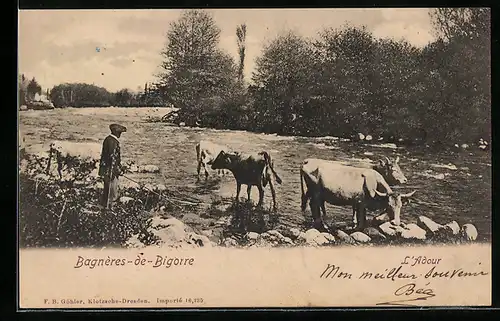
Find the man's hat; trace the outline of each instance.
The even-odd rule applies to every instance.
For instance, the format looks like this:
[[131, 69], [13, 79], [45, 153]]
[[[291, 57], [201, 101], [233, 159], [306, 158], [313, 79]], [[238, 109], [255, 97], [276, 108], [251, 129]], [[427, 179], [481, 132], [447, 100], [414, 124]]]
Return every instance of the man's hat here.
[[128, 131], [126, 130], [128, 129], [124, 126], [117, 124], [113, 123], [115, 124], [111, 124], [109, 127], [112, 133], [120, 133]]

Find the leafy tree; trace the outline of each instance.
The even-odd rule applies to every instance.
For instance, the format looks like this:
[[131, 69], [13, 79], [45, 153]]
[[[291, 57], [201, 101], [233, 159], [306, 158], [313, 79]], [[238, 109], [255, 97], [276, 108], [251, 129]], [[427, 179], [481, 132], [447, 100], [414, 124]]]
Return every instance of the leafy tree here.
[[131, 106], [131, 105], [134, 101], [134, 94], [129, 91], [128, 89], [122, 89], [114, 94], [114, 104], [117, 106]]
[[238, 79], [242, 84], [244, 77], [244, 64], [245, 60], [246, 42], [246, 24], [242, 24], [237, 27], [236, 31], [237, 39], [238, 52], [239, 56], [238, 75]]
[[256, 113], [255, 121], [261, 130], [282, 133], [292, 132], [296, 130], [295, 125], [298, 121], [297, 115], [301, 115], [307, 107], [305, 103], [311, 91], [312, 83], [311, 79], [314, 73], [312, 59], [313, 52], [311, 43], [300, 36], [290, 31], [280, 35], [264, 48], [262, 56], [256, 59], [256, 70], [252, 76], [252, 80], [258, 89], [254, 109]]
[[105, 107], [110, 106], [113, 99], [112, 94], [108, 92], [105, 88], [89, 84], [81, 83], [65, 83], [53, 87], [50, 93], [50, 99], [53, 103], [55, 107]]
[[214, 103], [223, 101], [228, 98], [236, 83], [237, 75], [233, 59], [227, 54], [218, 49], [220, 31], [211, 15], [204, 10], [186, 10], [178, 20], [171, 23], [167, 36], [167, 43], [162, 53], [164, 60], [161, 65], [162, 71], [159, 84], [162, 88], [166, 99], [175, 106], [182, 109], [179, 113], [188, 124], [193, 124], [207, 108], [212, 108]]
[[374, 65], [376, 43], [371, 33], [365, 27], [359, 28], [347, 26], [341, 29], [326, 29], [319, 33], [319, 39], [315, 44], [317, 54], [321, 59], [320, 65], [324, 65], [325, 70], [320, 81], [321, 91], [329, 95], [329, 113], [335, 115], [332, 125], [340, 130], [337, 134], [345, 135], [357, 131], [365, 132], [370, 128], [369, 112], [373, 105], [372, 84], [374, 78], [373, 63]]
[[19, 104], [21, 105], [25, 105], [27, 101], [27, 89], [29, 82], [27, 78], [26, 78], [24, 74], [22, 74], [18, 76], [18, 84]]
[[36, 94], [40, 95], [41, 93], [41, 87], [38, 83], [34, 77], [33, 77], [31, 81], [28, 84], [26, 90], [27, 96], [27, 100], [29, 101], [33, 101], [35, 97]]

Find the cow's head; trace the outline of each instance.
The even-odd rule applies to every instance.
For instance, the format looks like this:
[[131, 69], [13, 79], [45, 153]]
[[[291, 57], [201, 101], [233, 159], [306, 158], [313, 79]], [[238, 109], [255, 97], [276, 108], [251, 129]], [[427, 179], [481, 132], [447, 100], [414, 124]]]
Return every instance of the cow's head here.
[[401, 169], [399, 165], [399, 156], [392, 162], [387, 156], [379, 161], [379, 167], [383, 176], [390, 185], [404, 184], [408, 181]]
[[375, 190], [377, 195], [383, 198], [387, 201], [387, 212], [390, 218], [395, 225], [400, 225], [401, 223], [400, 217], [401, 209], [403, 205], [409, 202], [410, 197], [412, 197], [416, 191], [416, 190], [409, 193], [404, 194], [396, 192], [385, 193]]
[[222, 150], [212, 162], [211, 165], [212, 170], [225, 169], [227, 169], [229, 165], [230, 167], [231, 161], [231, 159], [229, 154], [223, 151]]

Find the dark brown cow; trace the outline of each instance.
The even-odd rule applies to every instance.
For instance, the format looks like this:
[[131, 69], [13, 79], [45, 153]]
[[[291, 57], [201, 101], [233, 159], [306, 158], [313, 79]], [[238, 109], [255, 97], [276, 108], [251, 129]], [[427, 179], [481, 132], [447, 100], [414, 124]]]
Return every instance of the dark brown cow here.
[[250, 198], [251, 190], [252, 186], [257, 186], [259, 193], [259, 201], [257, 205], [258, 207], [262, 206], [264, 195], [264, 188], [269, 183], [272, 195], [273, 203], [273, 209], [276, 210], [276, 196], [271, 175], [268, 170], [270, 170], [275, 178], [277, 183], [281, 185], [282, 181], [273, 168], [273, 162], [269, 153], [265, 151], [246, 155], [239, 153], [232, 153], [221, 151], [213, 162], [211, 167], [213, 170], [220, 169], [226, 169], [232, 172], [235, 178], [237, 186], [236, 195], [236, 201], [238, 202], [242, 184], [247, 185], [247, 189], [248, 201]]

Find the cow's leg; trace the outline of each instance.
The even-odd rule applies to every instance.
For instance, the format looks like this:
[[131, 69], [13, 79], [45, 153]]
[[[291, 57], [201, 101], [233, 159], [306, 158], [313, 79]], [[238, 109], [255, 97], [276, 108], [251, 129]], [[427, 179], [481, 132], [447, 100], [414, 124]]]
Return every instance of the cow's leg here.
[[60, 180], [62, 180], [62, 168], [63, 166], [61, 161], [58, 161], [58, 165], [57, 168]]
[[241, 183], [239, 182], [237, 182], [236, 198], [236, 202], [239, 202], [239, 197], [241, 190]]
[[206, 167], [206, 165], [203, 161], [203, 166], [205, 173], [205, 180], [207, 180], [209, 175], [208, 171]]
[[361, 230], [364, 228], [366, 219], [366, 209], [363, 203], [361, 202], [358, 203], [357, 218], [357, 224], [355, 225], [355, 229], [357, 230]]
[[252, 185], [247, 185], [247, 197], [248, 201], [250, 201], [251, 193]]
[[320, 205], [323, 216], [323, 222], [326, 218], [326, 214], [325, 201], [323, 200], [321, 200]]
[[357, 224], [357, 211], [359, 206], [357, 201], [354, 201], [353, 205], [352, 206], [352, 223], [355, 227]]
[[276, 199], [276, 195], [275, 190], [273, 185], [272, 180], [269, 180], [269, 184], [272, 196], [273, 204], [273, 211], [276, 211], [277, 210]]
[[201, 165], [202, 167], [201, 162], [202, 161], [198, 161], [197, 168], [197, 181], [199, 181], [200, 177]]
[[324, 222], [321, 216], [321, 212], [320, 207], [321, 209], [321, 203], [319, 199], [316, 195], [313, 195], [310, 200], [310, 207], [313, 219], [313, 227], [320, 231], [324, 230]]
[[262, 184], [258, 184], [257, 187], [258, 187], [259, 195], [259, 200], [257, 206], [257, 207], [261, 207], [263, 204], [264, 194], [264, 190]]

